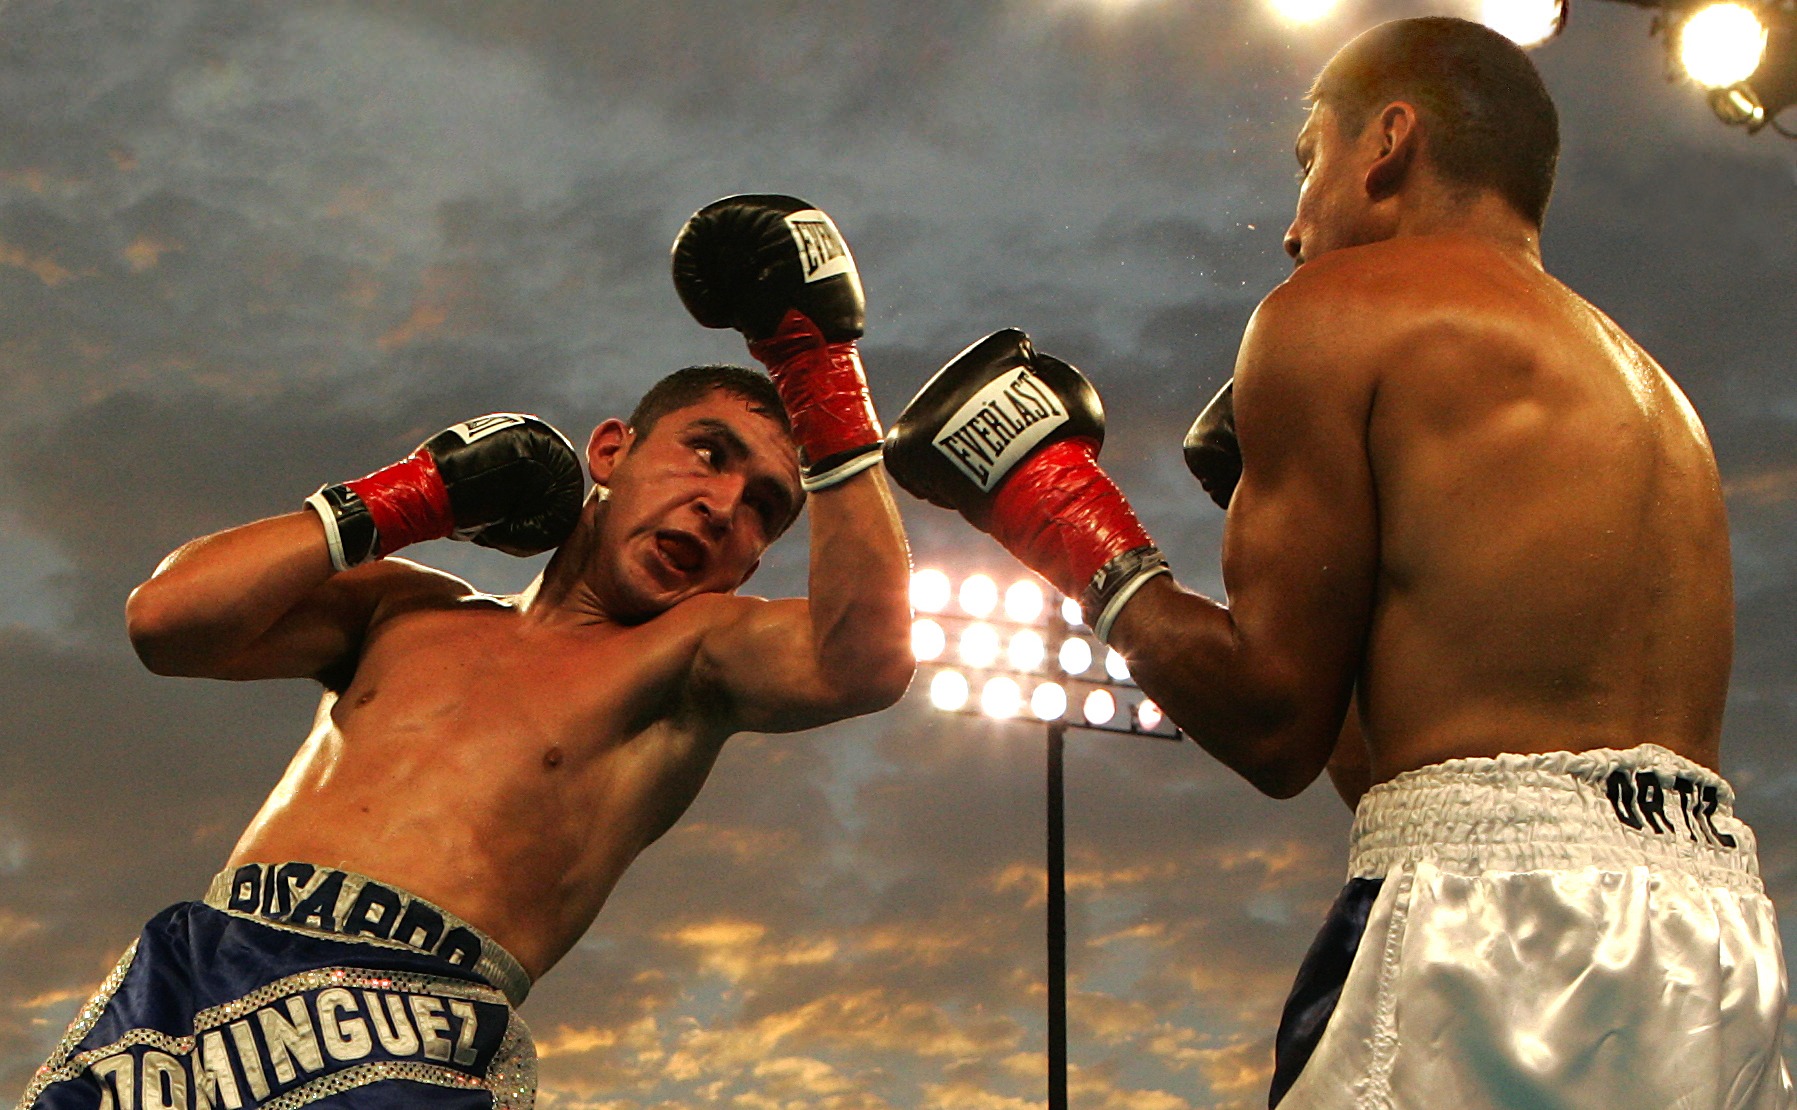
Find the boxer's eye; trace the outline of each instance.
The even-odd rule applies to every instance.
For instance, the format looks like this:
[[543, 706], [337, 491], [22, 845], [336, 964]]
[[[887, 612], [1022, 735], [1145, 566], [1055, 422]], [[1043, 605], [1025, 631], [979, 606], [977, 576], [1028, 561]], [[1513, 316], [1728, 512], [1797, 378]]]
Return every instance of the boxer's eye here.
[[716, 469], [724, 459], [724, 452], [720, 444], [710, 439], [701, 439], [693, 441], [692, 446], [695, 454], [703, 464], [710, 468]]

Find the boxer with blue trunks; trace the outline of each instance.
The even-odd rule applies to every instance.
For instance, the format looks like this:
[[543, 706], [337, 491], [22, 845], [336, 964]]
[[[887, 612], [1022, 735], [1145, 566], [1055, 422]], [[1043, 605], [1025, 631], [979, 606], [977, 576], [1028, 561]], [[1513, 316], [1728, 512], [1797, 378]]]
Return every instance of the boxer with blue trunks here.
[[527, 995], [531, 980], [511, 954], [444, 909], [363, 876], [302, 863], [247, 865], [217, 875], [203, 901], [172, 905], [148, 923], [33, 1079], [19, 1105], [40, 1110], [105, 1107], [160, 1110], [296, 1108], [301, 1106], [510, 1110], [529, 1105], [535, 1088], [535, 1053], [528, 1030], [513, 1008]]
[[[676, 291], [703, 325], [738, 327], [767, 372], [714, 364], [680, 369], [651, 387], [628, 418], [602, 421], [580, 453], [557, 431], [532, 415], [497, 413], [452, 426], [391, 467], [317, 491], [302, 509], [193, 540], [168, 557], [132, 595], [125, 615], [134, 648], [152, 672], [224, 679], [313, 678], [325, 688], [310, 733], [238, 841], [204, 903], [179, 904], [155, 918], [74, 1024], [19, 1105], [27, 1110], [446, 1106], [528, 1108], [536, 1096], [530, 1039], [512, 1006], [585, 935], [624, 872], [694, 801], [730, 735], [808, 729], [891, 705], [911, 680], [908, 548], [879, 466], [880, 432], [857, 349], [865, 305], [853, 259], [828, 216], [797, 198], [759, 195], [720, 200], [693, 215], [676, 240]], [[470, 540], [513, 555], [554, 551], [538, 578], [504, 599], [392, 554], [434, 537]], [[809, 596], [771, 600], [738, 594], [766, 550], [810, 506]]]
[[1797, 1104], [1780, 1052], [1787, 982], [1774, 915], [1720, 769], [1734, 634], [1733, 576], [1721, 475], [1704, 425], [1678, 383], [1611, 319], [1545, 270], [1540, 237], [1559, 158], [1558, 112], [1528, 54], [1495, 30], [1465, 19], [1426, 17], [1381, 23], [1344, 46], [1318, 74], [1295, 148], [1301, 183], [1285, 246], [1296, 268], [1254, 311], [1228, 382], [1194, 421], [1183, 446], [1187, 465], [1226, 515], [1220, 601], [1182, 587], [1118, 486], [1098, 463], [1105, 418], [1091, 382], [1013, 328], [970, 345], [922, 388], [888, 434], [888, 470], [911, 493], [959, 512], [1081, 605], [1089, 627], [1124, 657], [1141, 689], [1205, 750], [1271, 797], [1293, 797], [1326, 771], [1357, 816], [1351, 878], [1304, 966], [1284, 1017], [1269, 1096], [1282, 1110], [1524, 1107], [1785, 1110]]

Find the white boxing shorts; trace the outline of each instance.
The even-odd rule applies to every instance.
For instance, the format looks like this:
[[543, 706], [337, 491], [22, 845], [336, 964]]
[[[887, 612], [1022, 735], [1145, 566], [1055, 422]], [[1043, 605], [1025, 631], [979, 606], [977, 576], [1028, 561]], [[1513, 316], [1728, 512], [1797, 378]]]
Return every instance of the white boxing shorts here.
[[1398, 776], [1366, 793], [1355, 815], [1348, 883], [1304, 962], [1281, 1021], [1270, 1104], [1282, 1110], [1423, 1110], [1573, 1110], [1769, 1110], [1797, 1105], [1780, 1051], [1787, 981], [1775, 915], [1760, 880], [1753, 832], [1732, 815], [1733, 791], [1721, 777], [1655, 744], [1629, 749], [1453, 760]]

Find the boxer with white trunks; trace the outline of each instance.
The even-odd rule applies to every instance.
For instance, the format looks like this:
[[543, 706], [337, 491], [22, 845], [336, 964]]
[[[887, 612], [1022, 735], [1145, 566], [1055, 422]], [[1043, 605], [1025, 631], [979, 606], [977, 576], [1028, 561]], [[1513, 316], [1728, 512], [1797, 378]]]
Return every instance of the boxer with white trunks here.
[[1298, 267], [1255, 311], [1229, 383], [1195, 421], [1185, 445], [1188, 466], [1228, 514], [1222, 551], [1226, 605], [1184, 589], [1098, 459], [1105, 423], [1092, 386], [1015, 330], [973, 344], [924, 387], [888, 434], [888, 470], [911, 493], [960, 512], [1083, 606], [1090, 627], [1125, 657], [1138, 684], [1201, 746], [1270, 796], [1291, 797], [1326, 770], [1357, 814], [1350, 880], [1298, 976], [1279, 1034], [1269, 1102], [1284, 1109], [1462, 1107], [1791, 1107], [1794, 1094], [1779, 1051], [1787, 985], [1773, 912], [1759, 881], [1754, 844], [1718, 771], [1733, 635], [1732, 575], [1722, 485], [1704, 426], [1675, 382], [1608, 317], [1544, 271], [1539, 241], [1559, 148], [1556, 111], [1529, 57], [1502, 35], [1463, 19], [1425, 18], [1384, 23], [1349, 43], [1320, 73], [1296, 148], [1303, 183], [1285, 245]]
[[1710, 770], [1651, 743], [1631, 749], [1456, 759], [1407, 772], [1367, 790], [1355, 814], [1347, 884], [1300, 970], [1280, 1026], [1270, 1103], [1282, 1107], [1710, 1107], [1784, 1106], [1790, 1086], [1774, 1040], [1786, 1001], [1776, 916], [1760, 882], [1752, 832], [1732, 814], [1733, 790]]
[[[310, 734], [240, 839], [205, 903], [180, 903], [153, 920], [24, 1094], [21, 1109], [529, 1107], [534, 1099], [531, 1040], [511, 1006], [584, 935], [627, 866], [686, 811], [733, 732], [789, 732], [880, 709], [900, 697], [911, 678], [908, 548], [879, 463], [880, 434], [857, 350], [865, 306], [854, 261], [829, 217], [796, 197], [728, 197], [693, 214], [674, 243], [675, 289], [702, 325], [741, 330], [767, 375], [732, 366], [688, 367], [654, 386], [628, 419], [600, 423], [581, 458], [560, 433], [534, 417], [498, 413], [446, 429], [398, 464], [316, 493], [302, 510], [195, 540], [173, 553], [131, 597], [126, 617], [134, 648], [156, 673], [234, 679], [314, 677], [326, 688]], [[523, 555], [555, 549], [543, 573], [517, 597], [500, 598], [391, 554], [411, 543], [448, 536]], [[738, 594], [765, 550], [808, 504], [812, 515], [808, 597], [770, 601]], [[581, 462], [596, 485], [583, 502]]]

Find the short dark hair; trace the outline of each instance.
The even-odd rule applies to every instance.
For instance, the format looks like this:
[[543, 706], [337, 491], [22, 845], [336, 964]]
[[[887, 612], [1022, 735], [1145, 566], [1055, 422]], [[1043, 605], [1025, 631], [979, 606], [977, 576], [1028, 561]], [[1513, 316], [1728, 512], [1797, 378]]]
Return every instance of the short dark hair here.
[[768, 376], [742, 366], [723, 364], [707, 364], [685, 367], [664, 377], [645, 393], [628, 418], [627, 424], [640, 435], [646, 435], [664, 415], [704, 400], [712, 393], [722, 391], [745, 401], [754, 412], [772, 419], [790, 434], [791, 425], [780, 397]]
[[1424, 119], [1431, 161], [1447, 182], [1495, 191], [1538, 227], [1543, 221], [1553, 185], [1559, 148], [1558, 114], [1534, 64], [1521, 48], [1498, 32], [1468, 20], [1436, 16], [1385, 22], [1357, 36], [1324, 67], [1307, 95], [1312, 102], [1331, 106], [1346, 136], [1359, 136], [1373, 112], [1398, 99], [1413, 101]]

